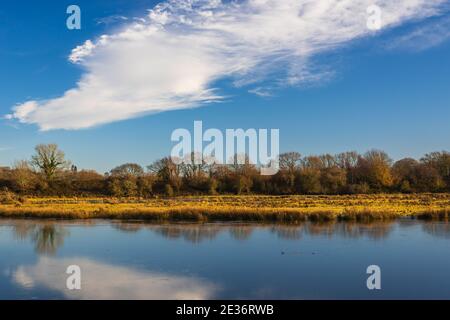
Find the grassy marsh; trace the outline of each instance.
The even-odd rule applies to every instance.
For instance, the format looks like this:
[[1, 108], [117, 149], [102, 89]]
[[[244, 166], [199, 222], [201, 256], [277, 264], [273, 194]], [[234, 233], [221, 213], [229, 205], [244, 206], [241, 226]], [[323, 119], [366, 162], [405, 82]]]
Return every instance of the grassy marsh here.
[[10, 201], [0, 201], [0, 217], [19, 218], [93, 219], [121, 219], [126, 220], [139, 219], [157, 221], [242, 221], [294, 223], [304, 221], [327, 221], [340, 220], [351, 221], [384, 220], [406, 217], [410, 217], [426, 219], [448, 219], [450, 212], [450, 194], [377, 194], [371, 195], [324, 196], [191, 196], [185, 197], [145, 199], [135, 198], [29, 198]]

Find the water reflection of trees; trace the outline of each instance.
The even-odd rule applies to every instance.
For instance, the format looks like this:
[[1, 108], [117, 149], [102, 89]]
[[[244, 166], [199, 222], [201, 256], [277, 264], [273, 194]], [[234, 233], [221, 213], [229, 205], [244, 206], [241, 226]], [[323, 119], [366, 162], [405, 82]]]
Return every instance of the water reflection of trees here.
[[[181, 239], [193, 243], [200, 243], [204, 241], [215, 239], [220, 233], [229, 234], [234, 240], [246, 241], [250, 239], [255, 230], [266, 230], [280, 239], [291, 240], [298, 240], [305, 236], [316, 237], [340, 237], [357, 239], [363, 237], [375, 240], [387, 238], [397, 224], [401, 228], [409, 227], [412, 223], [392, 222], [384, 222], [380, 221], [371, 223], [341, 222], [315, 223], [309, 222], [293, 225], [278, 224], [274, 225], [241, 223], [229, 224], [212, 223], [202, 224], [157, 224], [145, 222], [116, 222], [111, 225], [122, 232], [136, 232], [142, 229], [150, 230], [154, 233], [169, 239]], [[69, 234], [65, 227], [56, 221], [40, 221], [18, 220], [7, 223], [12, 226], [15, 238], [21, 240], [31, 240], [35, 245], [36, 252], [40, 254], [53, 255], [64, 243], [64, 238]], [[444, 238], [450, 238], [450, 222], [420, 222], [423, 231], [433, 236]], [[97, 222], [76, 222], [86, 227], [95, 226]]]
[[20, 240], [25, 240], [30, 239], [35, 245], [35, 251], [40, 254], [53, 255], [57, 252], [58, 248], [63, 245], [65, 236], [69, 234], [67, 230], [64, 227], [52, 222], [32, 222], [23, 220], [25, 221], [16, 221], [12, 226], [15, 237]]
[[423, 222], [422, 227], [423, 231], [435, 237], [445, 238], [446, 239], [450, 239], [450, 222], [443, 222], [429, 221], [425, 221], [427, 222]]
[[217, 224], [167, 224], [159, 225], [142, 222], [119, 222], [114, 224], [114, 227], [119, 230], [127, 232], [136, 232], [144, 228], [152, 231], [168, 239], [182, 239], [194, 243], [199, 243], [206, 240], [214, 240], [220, 233], [228, 231], [232, 238], [239, 240], [246, 240], [250, 238], [255, 226], [251, 225], [233, 225], [233, 226]]
[[367, 237], [371, 239], [382, 239], [387, 237], [393, 229], [394, 222], [383, 222], [361, 223], [342, 222], [314, 223], [309, 222], [293, 225], [276, 224], [278, 225], [250, 224], [206, 224], [169, 224], [159, 225], [148, 223], [127, 223], [123, 222], [115, 225], [117, 229], [128, 232], [133, 231], [137, 231], [143, 228], [150, 230], [157, 234], [169, 239], [182, 239], [194, 243], [199, 243], [203, 241], [215, 239], [221, 233], [228, 233], [233, 239], [244, 241], [250, 239], [254, 231], [259, 229], [263, 230], [267, 230], [281, 239], [292, 240], [297, 240], [306, 235], [311, 236], [322, 236], [331, 237], [336, 236], [348, 238], [356, 238]]
[[312, 234], [325, 234], [329, 236], [337, 235], [341, 237], [347, 238], [351, 238], [358, 239], [356, 238], [366, 237], [374, 240], [387, 238], [392, 231], [394, 226], [394, 222], [382, 222], [360, 223], [345, 222], [343, 223], [335, 223], [331, 225], [322, 226], [320, 229], [320, 225], [314, 225], [314, 227], [310, 228]]
[[138, 223], [116, 223], [112, 226], [118, 230], [125, 232], [132, 233], [136, 232], [140, 230], [142, 226]]
[[167, 238], [175, 239], [182, 238], [190, 242], [195, 243], [199, 243], [205, 240], [212, 240], [222, 231], [220, 226], [209, 225], [207, 226], [199, 224], [194, 225], [173, 225], [175, 226], [165, 225], [161, 226], [151, 229], [155, 232]]
[[301, 238], [304, 231], [305, 225], [306, 224], [301, 224], [303, 225], [276, 225], [271, 227], [270, 231], [278, 237], [278, 238], [292, 240], [296, 240]]
[[387, 237], [393, 228], [393, 224], [385, 222], [359, 223], [355, 223], [347, 222], [343, 223], [335, 222], [329, 222], [327, 223], [306, 223], [299, 225], [276, 225], [271, 228], [271, 232], [275, 234], [282, 239], [295, 240], [300, 239], [303, 235], [332, 237], [337, 236], [345, 238], [356, 238], [367, 237], [371, 239], [382, 239]]
[[251, 236], [255, 228], [255, 226], [245, 225], [238, 225], [236, 226], [228, 227], [231, 237], [237, 240], [248, 240]]
[[193, 243], [199, 243], [205, 240], [210, 240], [215, 238], [221, 230], [221, 226], [217, 225], [187, 224], [166, 224], [160, 225], [141, 222], [116, 222], [113, 226], [120, 231], [129, 232], [136, 232], [144, 228], [152, 231], [157, 234], [169, 239], [178, 239], [180, 238]]

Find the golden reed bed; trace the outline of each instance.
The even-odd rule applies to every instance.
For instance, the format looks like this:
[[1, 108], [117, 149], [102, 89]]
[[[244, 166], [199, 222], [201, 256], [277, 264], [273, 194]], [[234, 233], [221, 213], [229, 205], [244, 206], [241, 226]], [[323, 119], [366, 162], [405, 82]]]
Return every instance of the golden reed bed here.
[[225, 221], [286, 222], [293, 223], [307, 220], [316, 221], [343, 220], [379, 220], [409, 217], [428, 219], [448, 219], [450, 211], [450, 194], [380, 194], [378, 195], [314, 196], [196, 196], [169, 198], [142, 199], [134, 198], [121, 199], [115, 198], [31, 198], [0, 204], [0, 217], [19, 218], [92, 219], [140, 219], [158, 221]]

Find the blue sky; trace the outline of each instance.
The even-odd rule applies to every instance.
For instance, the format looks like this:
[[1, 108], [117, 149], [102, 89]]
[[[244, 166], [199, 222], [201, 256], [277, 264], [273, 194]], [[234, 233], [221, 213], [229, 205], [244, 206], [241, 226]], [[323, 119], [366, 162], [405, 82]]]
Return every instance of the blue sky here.
[[[169, 154], [173, 145], [169, 137], [176, 128], [192, 129], [194, 120], [202, 120], [205, 128], [280, 128], [281, 151], [297, 150], [303, 154], [334, 153], [350, 150], [362, 152], [372, 148], [384, 149], [396, 160], [406, 156], [419, 157], [430, 151], [450, 150], [450, 68], [449, 13], [442, 8], [443, 1], [435, 1], [440, 9], [424, 15], [421, 1], [417, 0], [417, 12], [387, 11], [390, 24], [376, 32], [360, 31], [358, 24], [351, 30], [342, 27], [355, 22], [330, 18], [329, 28], [338, 30], [330, 34], [313, 25], [328, 19], [305, 7], [305, 19], [311, 19], [312, 28], [293, 34], [291, 25], [283, 26], [283, 10], [272, 4], [271, 11], [255, 10], [244, 17], [250, 21], [262, 11], [273, 35], [248, 21], [245, 36], [236, 36], [241, 30], [231, 30], [230, 40], [224, 44], [215, 34], [211, 37], [205, 30], [193, 31], [185, 25], [165, 22], [164, 31], [157, 31], [162, 38], [140, 40], [120, 39], [121, 32], [145, 17], [158, 1], [93, 0], [89, 1], [19, 1], [5, 0], [0, 7], [0, 112], [2, 116], [14, 113], [13, 107], [34, 100], [40, 111], [0, 121], [0, 165], [10, 165], [14, 160], [29, 159], [37, 143], [57, 143], [79, 168], [92, 168], [102, 172], [125, 162], [135, 162], [146, 165], [158, 158]], [[109, 108], [110, 98], [99, 99], [110, 87], [90, 83], [95, 89], [78, 90], [80, 104], [57, 99], [73, 88], [86, 75], [113, 77], [111, 92], [120, 89], [120, 103]], [[66, 7], [71, 4], [78, 4], [82, 11], [82, 29], [70, 31], [66, 27]], [[96, 45], [95, 52], [82, 56], [76, 64], [69, 61], [72, 50], [89, 40]], [[176, 49], [179, 34], [186, 34], [192, 45], [181, 42], [179, 56], [165, 39], [174, 38]], [[134, 54], [128, 59], [117, 49], [123, 45], [125, 49], [148, 50], [148, 54]], [[175, 90], [172, 83], [181, 79], [176, 92], [189, 92], [178, 100], [166, 94]], [[97, 40], [104, 34], [120, 37], [108, 39], [109, 47], [102, 47]], [[132, 95], [141, 96], [140, 89], [148, 86], [154, 94], [142, 96], [143, 103]], [[198, 54], [200, 58], [191, 70], [186, 62]], [[278, 49], [283, 49], [276, 64], [270, 49], [278, 54]], [[137, 78], [129, 70], [140, 70], [141, 66], [144, 74]], [[172, 8], [171, 14], [178, 19], [182, 9]], [[226, 7], [221, 12], [232, 17], [236, 12]], [[229, 48], [230, 44], [243, 44], [239, 52]], [[196, 10], [186, 15], [194, 20], [199, 16]], [[60, 117], [52, 117], [56, 108], [62, 108]], [[154, 21], [165, 15], [159, 11], [153, 15]], [[238, 56], [221, 64], [228, 54]], [[141, 22], [145, 29], [155, 21]], [[135, 29], [133, 35], [141, 35], [143, 28]], [[210, 104], [204, 101], [217, 97], [218, 101]], [[170, 83], [161, 88], [158, 79]], [[211, 59], [211, 63], [202, 64], [203, 57]], [[153, 108], [155, 103], [161, 103], [157, 113]], [[244, 64], [245, 68], [230, 72], [234, 68]], [[255, 47], [253, 40], [261, 44], [261, 50]], [[157, 68], [168, 64], [174, 69]], [[133, 106], [141, 104], [142, 108], [134, 111]], [[204, 39], [212, 43], [205, 48]], [[255, 91], [268, 94], [257, 95]]]

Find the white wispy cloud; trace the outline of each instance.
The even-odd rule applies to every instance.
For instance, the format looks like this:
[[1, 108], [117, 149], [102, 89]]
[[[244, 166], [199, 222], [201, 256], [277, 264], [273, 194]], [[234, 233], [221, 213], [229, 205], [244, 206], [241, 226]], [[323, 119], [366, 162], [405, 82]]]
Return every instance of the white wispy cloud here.
[[86, 128], [98, 125], [158, 112], [199, 106], [223, 98], [214, 87], [215, 80], [229, 79], [237, 86], [259, 87], [258, 83], [271, 79], [273, 86], [296, 85], [329, 77], [330, 73], [317, 72], [311, 68], [311, 61], [318, 55], [349, 44], [354, 40], [373, 35], [373, 31], [367, 29], [367, 7], [375, 3], [382, 8], [382, 28], [387, 29], [414, 19], [420, 19], [439, 14], [440, 7], [447, 0], [320, 0], [247, 0], [223, 2], [219, 0], [173, 0], [156, 5], [141, 21], [135, 19], [120, 31], [91, 40], [73, 50], [68, 60], [79, 65], [86, 71], [77, 84], [58, 98], [44, 101], [28, 101], [14, 107], [11, 117], [23, 123], [37, 124], [41, 130]]
[[390, 40], [385, 46], [387, 49], [396, 50], [422, 51], [442, 44], [450, 39], [450, 18], [449, 16], [416, 28], [409, 32]]
[[256, 95], [262, 97], [271, 97], [273, 96], [272, 92], [268, 89], [263, 87], [258, 87], [248, 90], [248, 92]]
[[127, 17], [120, 15], [111, 15], [106, 17], [98, 18], [96, 20], [97, 24], [101, 24], [108, 25], [126, 21], [128, 20], [128, 17]]

